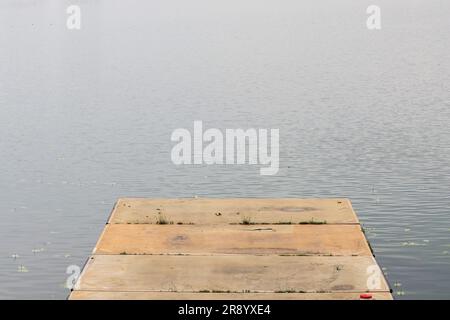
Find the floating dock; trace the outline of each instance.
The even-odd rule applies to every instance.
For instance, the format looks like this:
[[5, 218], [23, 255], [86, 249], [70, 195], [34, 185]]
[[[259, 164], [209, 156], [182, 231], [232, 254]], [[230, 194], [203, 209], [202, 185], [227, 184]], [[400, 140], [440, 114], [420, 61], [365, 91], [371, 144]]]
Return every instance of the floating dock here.
[[145, 199], [126, 198], [118, 200], [104, 229], [75, 286], [68, 299], [296, 299], [392, 299], [389, 287], [374, 257], [349, 199]]

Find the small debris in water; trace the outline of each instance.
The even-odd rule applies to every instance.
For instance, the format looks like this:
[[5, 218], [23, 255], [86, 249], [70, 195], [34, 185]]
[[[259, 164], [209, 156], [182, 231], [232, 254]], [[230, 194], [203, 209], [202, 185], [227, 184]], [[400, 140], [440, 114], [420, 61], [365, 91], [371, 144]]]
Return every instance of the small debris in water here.
[[21, 265], [19, 265], [18, 268], [18, 272], [25, 273], [29, 272], [29, 271], [25, 266]]
[[32, 253], [39, 253], [45, 251], [45, 249], [43, 248], [38, 248], [36, 249], [32, 249]]
[[402, 245], [405, 246], [423, 246], [426, 244], [419, 244], [415, 242], [411, 241], [406, 241], [408, 242], [403, 242]]
[[20, 257], [18, 254], [13, 254], [10, 256], [14, 259], [16, 259]]

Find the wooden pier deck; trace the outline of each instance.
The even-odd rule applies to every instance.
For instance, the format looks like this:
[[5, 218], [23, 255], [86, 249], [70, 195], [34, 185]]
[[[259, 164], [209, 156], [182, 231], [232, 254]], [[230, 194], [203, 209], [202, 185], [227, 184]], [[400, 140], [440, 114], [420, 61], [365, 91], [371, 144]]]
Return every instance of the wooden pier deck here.
[[361, 295], [374, 299], [392, 299], [389, 287], [373, 255], [349, 200], [345, 199], [130, 199], [118, 201], [69, 299], [338, 299], [360, 299]]

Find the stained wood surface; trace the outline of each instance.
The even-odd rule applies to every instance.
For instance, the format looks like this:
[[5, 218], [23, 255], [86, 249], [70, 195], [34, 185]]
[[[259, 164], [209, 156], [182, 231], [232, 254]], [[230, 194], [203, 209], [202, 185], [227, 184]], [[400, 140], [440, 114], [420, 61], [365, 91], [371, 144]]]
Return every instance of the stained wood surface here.
[[[376, 262], [349, 200], [345, 199], [119, 199], [69, 299], [226, 299], [359, 299], [360, 294], [371, 291], [375, 300], [392, 299], [388, 285]], [[375, 289], [368, 287], [375, 271], [379, 276], [379, 286]]]
[[[79, 300], [356, 300], [360, 299], [361, 292], [349, 292], [293, 293], [207, 293], [191, 292], [187, 293], [183, 292], [157, 292], [143, 291], [139, 292], [109, 291], [80, 291], [73, 291], [71, 298]], [[388, 292], [370, 292], [373, 300], [392, 300], [392, 295]]]
[[239, 224], [245, 222], [259, 224], [287, 223], [298, 224], [302, 223], [353, 224], [358, 224], [359, 222], [348, 199], [120, 199], [117, 203], [109, 223], [142, 224], [157, 224], [162, 221], [166, 223], [181, 224]]
[[96, 254], [206, 254], [282, 254], [305, 255], [332, 255], [336, 256], [345, 255], [372, 255], [359, 225], [217, 225], [213, 226], [197, 225], [182, 225], [108, 224], [94, 252]]
[[[91, 258], [82, 277], [78, 290], [127, 291], [162, 291], [193, 292], [211, 291], [226, 292], [298, 292], [326, 292], [355, 291], [362, 292], [367, 291], [367, 268], [376, 264], [373, 257], [332, 257], [310, 256], [260, 256], [246, 255], [198, 256], [160, 255], [97, 255]], [[384, 291], [388, 290], [387, 284], [383, 281], [378, 291]]]

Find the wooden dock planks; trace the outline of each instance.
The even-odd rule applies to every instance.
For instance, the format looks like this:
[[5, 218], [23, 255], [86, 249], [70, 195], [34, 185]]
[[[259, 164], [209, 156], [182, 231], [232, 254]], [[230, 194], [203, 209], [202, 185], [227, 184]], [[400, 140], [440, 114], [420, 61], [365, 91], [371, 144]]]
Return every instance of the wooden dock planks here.
[[145, 223], [156, 224], [162, 218], [170, 223], [179, 224], [239, 224], [245, 219], [252, 223], [274, 224], [283, 223], [307, 223], [311, 222], [333, 224], [360, 224], [348, 199], [129, 199], [125, 198], [118, 201], [108, 223], [127, 223], [136, 224]]
[[349, 201], [345, 199], [183, 199], [119, 199], [92, 255], [69, 298], [74, 299], [358, 299], [360, 294], [370, 291], [375, 299], [392, 299], [388, 285], [380, 272], [380, 283], [376, 289], [368, 289], [368, 270], [374, 266], [379, 269]]
[[[267, 255], [261, 256], [243, 255], [198, 256], [164, 255], [99, 255], [91, 258], [84, 274], [84, 280], [77, 289], [84, 290], [118, 291], [215, 292], [301, 292], [365, 291], [367, 279], [366, 268], [375, 263], [372, 257], [275, 256]], [[378, 291], [386, 291], [388, 286], [384, 282]]]
[[[71, 299], [76, 300], [356, 300], [360, 298], [360, 292], [337, 292], [303, 293], [225, 293], [183, 292], [161, 292], [143, 291], [139, 292], [127, 291], [97, 291], [79, 290], [72, 292]], [[372, 292], [373, 300], [393, 300], [390, 292]]]
[[367, 242], [361, 235], [360, 225], [215, 225], [211, 226], [197, 225], [156, 225], [136, 224], [126, 225], [108, 224], [94, 252], [96, 254], [201, 254], [205, 255], [214, 254], [272, 254], [279, 255], [283, 254], [304, 255], [371, 255]]

